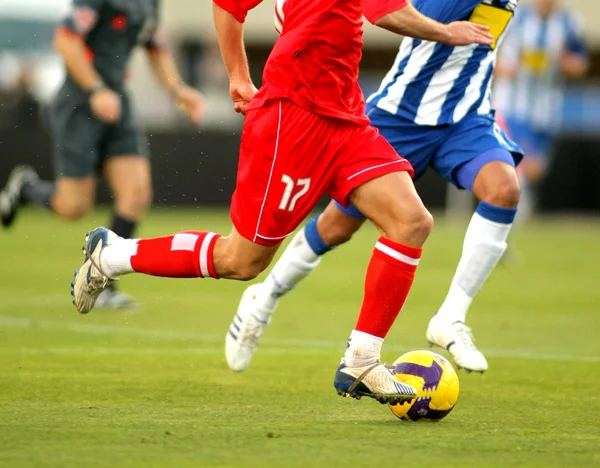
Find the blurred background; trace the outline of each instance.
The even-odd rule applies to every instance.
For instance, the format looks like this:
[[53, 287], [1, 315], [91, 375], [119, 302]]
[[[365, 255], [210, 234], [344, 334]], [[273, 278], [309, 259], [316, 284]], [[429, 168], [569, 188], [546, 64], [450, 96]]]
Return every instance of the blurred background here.
[[[163, 2], [162, 18], [169, 40], [186, 80], [204, 93], [207, 103], [206, 116], [199, 127], [193, 129], [171, 104], [169, 96], [158, 90], [142, 53], [136, 56], [131, 67], [130, 85], [141, 117], [150, 137], [153, 163], [156, 204], [227, 205], [234, 185], [241, 120], [232, 110], [227, 93], [227, 80], [215, 41], [210, 1], [170, 0]], [[51, 177], [50, 145], [41, 110], [57, 90], [64, 73], [59, 57], [52, 51], [52, 39], [55, 28], [69, 7], [69, 0], [1, 0], [0, 5], [0, 140], [1, 144], [0, 179], [4, 180], [11, 167], [18, 163], [31, 163], [46, 178]], [[550, 170], [540, 189], [539, 212], [573, 212], [598, 215], [600, 211], [600, 53], [600, 18], [596, 15], [597, 5], [589, 0], [568, 0], [563, 3], [583, 18], [585, 37], [590, 49], [591, 67], [584, 79], [565, 80], [560, 125], [557, 129]], [[392, 64], [400, 42], [394, 35], [367, 25], [365, 36], [366, 43], [361, 72], [361, 84], [366, 95], [375, 90], [386, 71]], [[276, 36], [273, 24], [272, 1], [265, 1], [248, 18], [246, 39], [254, 82], [260, 83], [262, 67]], [[420, 193], [431, 209], [452, 208], [469, 210], [471, 201], [468, 196], [457, 197], [436, 174], [429, 174], [419, 182]]]
[[[600, 5], [598, 0], [564, 0], [582, 19], [592, 67], [582, 79], [566, 80], [549, 170], [540, 187], [538, 210], [543, 216], [511, 234], [509, 255], [478, 294], [468, 320], [491, 367], [484, 376], [462, 374], [459, 406], [443, 423], [417, 426], [401, 424], [376, 402], [355, 404], [331, 393], [331, 378], [362, 298], [364, 271], [378, 233], [373, 226], [364, 226], [349, 245], [332, 251], [316, 272], [281, 305], [248, 372], [233, 375], [224, 362], [223, 341], [246, 284], [230, 281], [169, 280], [133, 274], [123, 279], [123, 290], [142, 303], [140, 313], [99, 310], [81, 317], [71, 305], [69, 282], [82, 257], [80, 247], [86, 230], [107, 221], [109, 204], [78, 222], [65, 223], [48, 210], [27, 208], [10, 231], [0, 231], [0, 467], [241, 467], [369, 466], [388, 467], [506, 466], [533, 467], [600, 467], [600, 417], [600, 378], [600, 290], [598, 286], [600, 219]], [[199, 127], [191, 126], [153, 79], [142, 50], [131, 63], [130, 86], [151, 144], [155, 208], [140, 226], [143, 238], [197, 227], [223, 233], [231, 226], [226, 211], [234, 187], [242, 119], [234, 113], [228, 94], [228, 82], [215, 41], [210, 0], [162, 0], [163, 24], [185, 80], [205, 93], [206, 113]], [[50, 141], [42, 113], [63, 79], [63, 66], [51, 47], [55, 28], [69, 6], [69, 0], [0, 0], [0, 187], [15, 164], [31, 163], [45, 180], [53, 178]], [[385, 343], [383, 360], [392, 362], [405, 351], [427, 347], [425, 328], [444, 298], [461, 253], [465, 227], [474, 205], [470, 194], [452, 189], [431, 170], [417, 184], [423, 199], [437, 218], [405, 310]], [[402, 39], [367, 25], [360, 80], [366, 95], [374, 91], [393, 62]], [[248, 18], [246, 40], [253, 78], [260, 85], [261, 70], [275, 39], [272, 0], [266, 0]], [[110, 201], [106, 190], [99, 192], [101, 200]]]

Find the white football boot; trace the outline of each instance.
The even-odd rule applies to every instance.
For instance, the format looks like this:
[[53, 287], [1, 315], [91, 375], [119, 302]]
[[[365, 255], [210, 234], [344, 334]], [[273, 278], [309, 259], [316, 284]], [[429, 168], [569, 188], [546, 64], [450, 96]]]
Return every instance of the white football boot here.
[[480, 372], [482, 373], [488, 369], [488, 365], [486, 360], [482, 353], [476, 348], [470, 328], [461, 321], [450, 323], [441, 319], [436, 314], [430, 321], [426, 334], [426, 338], [432, 346], [435, 345], [445, 349], [451, 354], [458, 368], [462, 368], [469, 372]]
[[115, 240], [119, 238], [115, 233], [105, 228], [101, 227], [93, 230], [86, 235], [86, 243], [83, 248], [85, 259], [79, 270], [75, 272], [75, 278], [71, 283], [71, 294], [73, 297], [73, 303], [79, 312], [86, 314], [93, 308], [98, 297], [110, 284], [119, 279], [110, 277], [103, 272], [100, 266], [100, 255], [103, 248], [108, 245], [112, 244]]
[[128, 295], [115, 288], [115, 284], [111, 283], [108, 287], [106, 287], [98, 297], [95, 304], [95, 308], [98, 308], [114, 310], [124, 310], [135, 311], [140, 308], [140, 304]]
[[0, 192], [0, 218], [1, 224], [5, 227], [10, 227], [23, 203], [21, 195], [22, 189], [28, 181], [34, 181], [38, 179], [38, 176], [34, 169], [29, 166], [19, 166], [11, 171], [6, 186]]
[[393, 375], [390, 369], [380, 362], [373, 363], [365, 366], [357, 367], [348, 367], [342, 362], [336, 372], [334, 380], [334, 386], [337, 392], [341, 396], [359, 399], [364, 396], [373, 398], [383, 404], [388, 403], [392, 405], [399, 404], [413, 400], [417, 397], [417, 391], [411, 386], [397, 381]]
[[258, 346], [261, 337], [270, 321], [261, 319], [258, 317], [270, 316], [275, 310], [279, 302], [278, 298], [270, 298], [269, 302], [264, 299], [264, 294], [260, 294], [263, 283], [252, 285], [246, 289], [239, 304], [237, 312], [228, 330], [225, 347], [227, 363], [233, 371], [240, 372], [247, 368]]

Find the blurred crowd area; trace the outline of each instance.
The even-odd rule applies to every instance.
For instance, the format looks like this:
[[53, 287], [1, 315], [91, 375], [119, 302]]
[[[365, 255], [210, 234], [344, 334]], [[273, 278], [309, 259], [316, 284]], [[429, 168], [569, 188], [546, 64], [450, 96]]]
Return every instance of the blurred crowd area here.
[[[19, 126], [39, 125], [42, 106], [51, 99], [64, 77], [64, 70], [60, 59], [52, 50], [52, 40], [56, 26], [69, 9], [70, 0], [0, 0], [0, 128]], [[228, 95], [227, 79], [215, 40], [212, 23], [211, 1], [169, 0], [162, 4], [163, 22], [171, 48], [175, 54], [183, 75], [189, 83], [203, 91], [207, 102], [207, 113], [201, 125], [205, 128], [238, 128], [241, 121], [232, 111]], [[600, 8], [597, 3], [589, 0], [567, 0], [566, 5], [576, 11], [584, 20], [586, 35], [592, 54], [592, 69], [585, 79], [565, 84], [565, 95], [562, 108], [562, 131], [569, 133], [594, 133], [600, 125], [600, 17], [596, 14]], [[186, 120], [172, 105], [168, 96], [158, 90], [141, 52], [132, 60], [130, 85], [140, 116], [148, 128], [165, 130], [186, 126]], [[361, 71], [361, 84], [366, 95], [375, 90], [394, 58], [401, 40], [392, 34], [367, 25], [365, 37], [366, 46]], [[273, 25], [272, 0], [267, 0], [248, 18], [246, 39], [253, 75], [258, 85], [263, 64], [276, 37]]]

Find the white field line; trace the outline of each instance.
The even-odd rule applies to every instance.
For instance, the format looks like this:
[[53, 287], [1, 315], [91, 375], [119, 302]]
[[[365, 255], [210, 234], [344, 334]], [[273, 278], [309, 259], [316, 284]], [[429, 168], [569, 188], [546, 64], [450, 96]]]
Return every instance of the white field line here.
[[[136, 355], [183, 356], [216, 355], [220, 356], [224, 354], [224, 347], [190, 348], [162, 348], [142, 347], [138, 348], [134, 347], [109, 347], [101, 346], [99, 347], [59, 347], [37, 348], [33, 347], [13, 348], [0, 348], [0, 356], [4, 355], [17, 356], [56, 355], [71, 355], [88, 356], [93, 355], [97, 356], [108, 355]], [[307, 355], [320, 354], [318, 349], [289, 349], [265, 347], [261, 350], [261, 354], [272, 355]]]
[[[17, 317], [0, 315], [0, 333], [3, 328], [25, 328], [33, 330], [66, 331], [87, 334], [138, 337], [147, 339], [193, 341], [199, 342], [199, 346], [195, 348], [123, 348], [101, 347], [79, 348], [24, 348], [0, 349], [0, 354], [12, 353], [16, 354], [21, 353], [35, 354], [47, 352], [54, 352], [58, 354], [80, 353], [113, 354], [219, 354], [224, 352], [224, 346], [202, 347], [202, 344], [224, 343], [225, 334], [205, 334], [171, 331], [165, 331], [131, 327], [43, 320], [33, 318]], [[268, 345], [273, 345], [279, 347], [262, 347], [260, 353], [277, 354], [313, 354], [323, 350], [342, 351], [344, 347], [344, 342], [332, 340], [317, 340], [283, 339], [264, 337], [263, 342]], [[539, 360], [547, 361], [600, 363], [600, 356], [563, 353], [549, 353], [523, 349], [519, 350], [499, 350], [487, 349], [483, 351], [487, 356], [508, 359]], [[391, 345], [385, 347], [386, 351], [404, 352], [414, 348], [406, 346]]]

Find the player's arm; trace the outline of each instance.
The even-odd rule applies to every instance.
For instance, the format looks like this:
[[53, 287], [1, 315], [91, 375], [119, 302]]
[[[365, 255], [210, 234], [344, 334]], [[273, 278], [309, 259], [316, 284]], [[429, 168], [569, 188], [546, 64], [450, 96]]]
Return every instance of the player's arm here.
[[86, 36], [95, 26], [98, 20], [99, 13], [103, 0], [74, 0], [70, 11], [55, 34], [54, 47], [62, 57], [69, 74], [82, 89], [88, 92], [92, 92], [97, 87], [103, 84], [102, 78], [94, 67], [89, 57], [85, 41]]
[[73, 0], [71, 10], [58, 29], [55, 35], [54, 46], [57, 51], [62, 57], [70, 77], [85, 91], [90, 94], [90, 103], [93, 113], [101, 120], [108, 122], [116, 122], [120, 115], [120, 99], [114, 92], [106, 87], [102, 78], [95, 68], [89, 54], [85, 41], [87, 35], [96, 25], [104, 0]]
[[196, 122], [200, 120], [203, 112], [203, 102], [201, 94], [196, 90], [185, 84], [178, 69], [174, 59], [165, 42], [161, 31], [157, 30], [153, 34], [150, 40], [144, 44], [146, 49], [149, 62], [155, 76], [165, 90], [171, 94], [180, 108], [185, 109], [191, 121]]
[[249, 10], [259, 4], [263, 0], [213, 0], [213, 11], [214, 21], [221, 53], [230, 81], [230, 94], [233, 101], [235, 111], [244, 114], [252, 98], [257, 91], [251, 79], [243, 38], [244, 22]]
[[589, 60], [587, 47], [583, 35], [583, 29], [579, 20], [573, 16], [569, 16], [567, 24], [567, 40], [566, 49], [563, 53], [560, 64], [562, 72], [571, 77], [577, 78], [583, 76], [589, 70]]
[[406, 0], [362, 0], [364, 16], [374, 25], [398, 34], [419, 39], [438, 42], [453, 46], [476, 44], [489, 44], [493, 43], [493, 38], [489, 33], [489, 27], [465, 21], [460, 21], [444, 24], [427, 17], [421, 13]]

